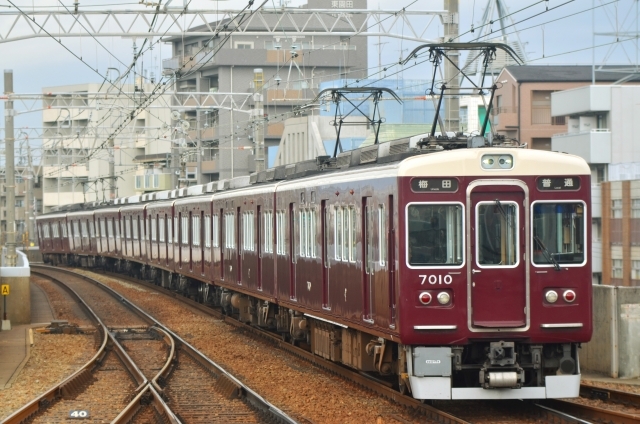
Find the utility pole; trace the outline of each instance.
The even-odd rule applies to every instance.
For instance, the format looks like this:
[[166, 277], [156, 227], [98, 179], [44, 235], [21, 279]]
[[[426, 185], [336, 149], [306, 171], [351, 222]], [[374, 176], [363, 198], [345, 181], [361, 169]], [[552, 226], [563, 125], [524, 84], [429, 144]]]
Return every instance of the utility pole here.
[[116, 197], [116, 190], [115, 192], [116, 187], [115, 166], [115, 156], [114, 141], [113, 137], [108, 139], [109, 169], [109, 202], [111, 203], [115, 201]]
[[255, 153], [255, 158], [256, 172], [264, 171], [266, 169], [265, 164], [264, 128], [264, 120], [263, 95], [262, 91], [264, 82], [262, 69], [254, 69], [254, 83], [255, 89], [254, 98], [255, 106], [252, 112], [253, 114], [254, 131]]
[[31, 242], [33, 241], [34, 230], [35, 212], [34, 180], [36, 176], [33, 170], [29, 138], [26, 139], [27, 145], [27, 154], [28, 178], [26, 182], [26, 201], [25, 216], [27, 232], [27, 246], [31, 246]]
[[[445, 83], [448, 89], [445, 95], [445, 127], [446, 131], [459, 132], [459, 86], [460, 76], [456, 67], [459, 66], [459, 52], [455, 51], [449, 54], [450, 59], [455, 65], [445, 59]], [[444, 33], [444, 42], [456, 42], [459, 34], [459, 0], [444, 0], [444, 9], [448, 12], [443, 19]]]
[[[5, 144], [6, 164], [5, 181], [7, 206], [6, 207], [6, 261], [5, 265], [9, 267], [16, 267], [16, 249], [15, 234], [16, 230], [15, 219], [15, 190], [14, 137], [14, 118], [15, 112], [13, 108], [13, 100], [7, 100], [5, 104]], [[5, 68], [4, 73], [4, 93], [10, 99], [13, 92], [13, 71]]]

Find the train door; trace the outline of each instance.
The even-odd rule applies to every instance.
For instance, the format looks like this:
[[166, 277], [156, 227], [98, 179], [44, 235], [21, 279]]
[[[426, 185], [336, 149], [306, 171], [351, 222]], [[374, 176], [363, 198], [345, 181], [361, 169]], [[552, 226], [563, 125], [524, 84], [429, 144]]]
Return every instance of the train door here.
[[518, 328], [527, 325], [528, 285], [525, 262], [529, 255], [524, 255], [527, 235], [525, 229], [528, 225], [523, 205], [528, 204], [527, 195], [519, 184], [505, 184], [498, 181], [484, 180], [471, 184], [468, 216], [470, 216], [470, 277], [471, 309], [470, 314], [472, 326], [478, 328]]
[[[237, 219], [235, 221], [236, 227], [235, 236], [236, 234], [235, 244], [235, 251], [237, 262], [236, 276], [237, 278], [237, 284], [242, 285], [242, 262], [244, 251], [244, 247], [241, 243], [242, 237], [244, 233], [241, 234], [243, 224], [245, 220], [240, 218], [244, 216], [241, 215], [241, 208], [237, 206], [237, 211], [236, 215]], [[247, 219], [245, 215], [244, 217], [246, 219]]]
[[[201, 210], [199, 220], [199, 229], [198, 227], [200, 246], [200, 274], [204, 276], [205, 268], [205, 247], [211, 242], [207, 241], [210, 240], [210, 232], [209, 228], [210, 222], [210, 217], [207, 215], [205, 218], [204, 211]], [[205, 224], [205, 219], [207, 219], [207, 224]], [[208, 231], [208, 233], [204, 232]]]
[[329, 248], [329, 238], [330, 230], [329, 232], [330, 214], [329, 208], [327, 205], [327, 200], [321, 200], [321, 226], [322, 248], [321, 254], [322, 258], [322, 307], [325, 309], [330, 309], [329, 300], [329, 282], [330, 264], [328, 246]]
[[[395, 264], [395, 233], [394, 210], [394, 198], [391, 194], [389, 198], [386, 217], [387, 219], [386, 252], [383, 252], [381, 256], [387, 260], [388, 284], [389, 295], [390, 325], [391, 326], [395, 327], [396, 315], [396, 299]], [[382, 230], [384, 230], [384, 226], [381, 224]]]
[[374, 242], [374, 215], [373, 211], [374, 207], [371, 197], [362, 197], [362, 222], [363, 270], [363, 319], [366, 321], [373, 321], [373, 298], [372, 289], [375, 277]]
[[289, 293], [290, 295], [290, 299], [295, 300], [297, 299], [296, 286], [296, 254], [295, 231], [296, 222], [295, 219], [295, 204], [290, 202], [289, 207], [289, 249], [290, 261], [289, 259], [290, 267], [290, 289]]

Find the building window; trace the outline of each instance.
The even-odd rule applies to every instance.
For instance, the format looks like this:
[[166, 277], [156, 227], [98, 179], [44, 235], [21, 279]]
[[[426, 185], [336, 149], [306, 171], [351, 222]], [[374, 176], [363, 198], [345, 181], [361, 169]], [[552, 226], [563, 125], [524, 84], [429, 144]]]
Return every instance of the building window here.
[[614, 218], [622, 218], [622, 200], [620, 199], [613, 199], [611, 208], [612, 212], [611, 217]]
[[612, 278], [617, 279], [622, 279], [623, 277], [623, 272], [622, 267], [623, 269], [623, 263], [622, 259], [613, 259], [612, 262]]
[[631, 217], [634, 218], [640, 218], [640, 199], [632, 199], [631, 202]]
[[555, 117], [552, 117], [551, 120], [551, 124], [554, 125], [566, 125], [566, 117], [564, 116], [559, 116]]
[[22, 199], [16, 199], [15, 202], [15, 207], [24, 207], [24, 200]]
[[235, 49], [252, 49], [255, 47], [254, 46], [253, 42], [243, 41], [238, 41], [234, 43]]
[[551, 91], [541, 91], [536, 90], [532, 91], [531, 116], [531, 123], [534, 125], [547, 125], [551, 124]]

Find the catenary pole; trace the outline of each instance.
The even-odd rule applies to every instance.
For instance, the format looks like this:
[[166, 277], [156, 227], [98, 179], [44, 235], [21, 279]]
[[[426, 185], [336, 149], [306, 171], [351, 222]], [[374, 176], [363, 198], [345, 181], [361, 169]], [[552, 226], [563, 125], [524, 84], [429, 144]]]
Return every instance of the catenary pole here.
[[[14, 118], [15, 112], [13, 108], [13, 100], [7, 100], [5, 104], [5, 143], [6, 165], [5, 180], [7, 209], [6, 210], [6, 261], [5, 265], [11, 267], [16, 267], [15, 216], [15, 180], [14, 147], [15, 140], [14, 135]], [[4, 93], [10, 99], [13, 92], [13, 71], [5, 68], [4, 73]]]

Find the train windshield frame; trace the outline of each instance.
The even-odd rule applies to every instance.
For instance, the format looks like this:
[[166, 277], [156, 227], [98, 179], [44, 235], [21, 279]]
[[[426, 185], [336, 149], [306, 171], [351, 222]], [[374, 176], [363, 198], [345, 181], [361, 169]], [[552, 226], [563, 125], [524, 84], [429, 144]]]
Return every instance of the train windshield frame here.
[[405, 212], [406, 220], [406, 263], [409, 268], [453, 268], [458, 269], [463, 267], [465, 263], [465, 231], [464, 204], [457, 202], [414, 202], [407, 204]]
[[476, 204], [476, 263], [479, 268], [514, 268], [519, 265], [520, 251], [519, 210], [518, 204], [513, 201], [481, 201]]
[[550, 267], [554, 266], [552, 259], [560, 265], [565, 266], [583, 266], [587, 263], [586, 246], [587, 237], [586, 230], [586, 205], [584, 201], [578, 200], [548, 201], [534, 201], [531, 206], [532, 258], [532, 264], [537, 267]]

